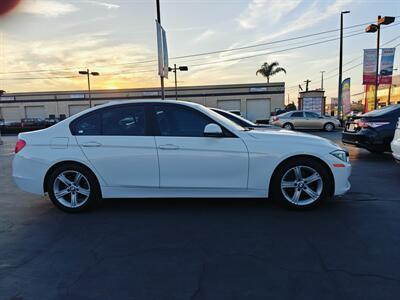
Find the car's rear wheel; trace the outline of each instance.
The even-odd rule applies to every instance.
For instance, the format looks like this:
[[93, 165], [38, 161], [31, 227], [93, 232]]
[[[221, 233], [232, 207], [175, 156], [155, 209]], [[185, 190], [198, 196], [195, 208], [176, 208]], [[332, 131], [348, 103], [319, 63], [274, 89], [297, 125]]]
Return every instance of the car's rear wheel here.
[[100, 201], [101, 198], [99, 186], [97, 180], [93, 174], [88, 170], [86, 168], [76, 164], [64, 164], [52, 171], [48, 178], [47, 189], [49, 196], [54, 205], [60, 209], [67, 212], [79, 212], [87, 210], [91, 208]]
[[328, 132], [330, 132], [334, 130], [335, 129], [335, 125], [332, 123], [326, 123], [324, 126], [324, 130]]
[[318, 205], [325, 200], [331, 197], [332, 181], [331, 176], [324, 166], [319, 162], [311, 158], [296, 158], [283, 163], [275, 173], [272, 180], [271, 195], [275, 200], [289, 208], [296, 209], [304, 209], [314, 207]]
[[285, 129], [289, 130], [293, 130], [294, 128], [293, 124], [289, 123], [285, 123], [282, 127]]

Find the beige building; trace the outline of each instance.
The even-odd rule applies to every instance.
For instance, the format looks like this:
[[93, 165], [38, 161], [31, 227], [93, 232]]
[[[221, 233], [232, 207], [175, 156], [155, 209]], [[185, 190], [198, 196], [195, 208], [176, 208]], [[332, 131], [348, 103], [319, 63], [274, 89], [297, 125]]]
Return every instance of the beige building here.
[[[229, 110], [240, 111], [241, 115], [253, 121], [263, 119], [269, 118], [271, 112], [284, 107], [284, 83], [280, 83], [258, 84], [240, 84], [224, 85], [180, 87], [178, 91], [178, 99], [198, 103], [209, 107], [213, 107]], [[89, 107], [89, 95], [87, 91], [73, 91], [63, 92], [54, 92], [16, 93], [7, 93], [0, 97], [0, 117], [7, 121], [18, 121], [23, 118], [30, 118], [67, 117], [77, 113]], [[156, 88], [149, 88], [145, 89], [103, 90], [91, 91], [92, 106], [98, 105], [112, 101], [128, 99], [160, 99], [160, 90]], [[166, 88], [166, 99], [175, 99], [175, 90], [172, 88]]]

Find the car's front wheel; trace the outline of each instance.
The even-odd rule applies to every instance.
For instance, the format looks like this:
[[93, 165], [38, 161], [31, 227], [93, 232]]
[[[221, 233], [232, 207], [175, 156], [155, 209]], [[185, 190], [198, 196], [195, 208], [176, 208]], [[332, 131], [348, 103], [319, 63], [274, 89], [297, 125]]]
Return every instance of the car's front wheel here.
[[93, 207], [101, 199], [99, 186], [97, 180], [93, 174], [84, 167], [77, 164], [66, 164], [58, 167], [52, 171], [48, 178], [47, 185], [47, 190], [50, 198], [54, 205], [60, 209], [67, 212], [81, 212]]
[[272, 179], [271, 194], [274, 199], [289, 208], [300, 209], [310, 208], [318, 205], [323, 201], [331, 197], [331, 193], [332, 183], [331, 176], [324, 166], [318, 161], [311, 158], [306, 158], [302, 157], [286, 161], [279, 168], [274, 174]]

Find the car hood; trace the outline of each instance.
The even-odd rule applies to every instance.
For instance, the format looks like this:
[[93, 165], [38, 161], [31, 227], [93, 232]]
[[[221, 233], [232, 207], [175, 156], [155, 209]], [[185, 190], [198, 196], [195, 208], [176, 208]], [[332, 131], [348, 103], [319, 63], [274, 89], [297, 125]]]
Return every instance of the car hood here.
[[305, 133], [289, 130], [281, 129], [275, 130], [253, 130], [248, 132], [248, 135], [255, 139], [266, 140], [273, 142], [281, 143], [281, 142], [306, 144], [320, 146], [324, 146], [335, 149], [343, 149], [339, 145], [325, 138]]

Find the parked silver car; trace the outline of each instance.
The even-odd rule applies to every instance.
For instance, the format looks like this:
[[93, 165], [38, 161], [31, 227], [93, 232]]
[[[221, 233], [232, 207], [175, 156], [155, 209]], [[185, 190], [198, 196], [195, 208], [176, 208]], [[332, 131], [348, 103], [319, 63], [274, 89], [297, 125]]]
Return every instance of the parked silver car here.
[[322, 129], [326, 131], [332, 131], [336, 128], [341, 126], [340, 121], [332, 117], [326, 116], [322, 116], [314, 112], [308, 111], [291, 111], [286, 113], [271, 117], [270, 124], [291, 130], [296, 129]]

